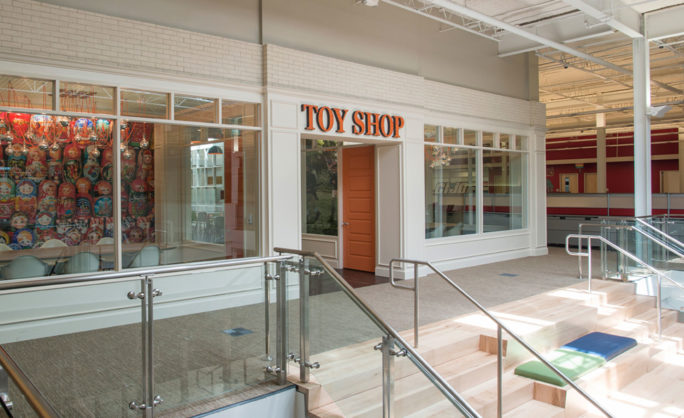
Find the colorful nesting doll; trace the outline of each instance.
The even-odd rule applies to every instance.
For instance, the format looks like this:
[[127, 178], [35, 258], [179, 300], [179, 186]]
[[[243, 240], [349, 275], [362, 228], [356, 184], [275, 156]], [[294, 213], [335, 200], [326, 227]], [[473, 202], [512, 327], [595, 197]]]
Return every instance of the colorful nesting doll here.
[[89, 244], [94, 245], [101, 239], [103, 235], [101, 229], [97, 228], [91, 226], [87, 231], [85, 235], [85, 237], [83, 241]]
[[95, 134], [97, 137], [96, 146], [101, 150], [108, 148], [110, 148], [111, 144], [110, 140], [111, 138], [112, 126], [112, 121], [107, 119], [98, 119], [95, 123]]
[[147, 215], [148, 209], [147, 189], [144, 181], [140, 179], [136, 179], [131, 185], [131, 189], [128, 200], [129, 204], [129, 214], [134, 217], [142, 217]]
[[71, 136], [75, 144], [82, 150], [88, 145], [96, 142], [97, 138], [95, 135], [93, 121], [90, 119], [84, 118], [81, 118], [71, 121], [70, 127], [71, 131]]
[[97, 196], [94, 201], [93, 210], [96, 217], [111, 217], [113, 212], [112, 187], [111, 183], [104, 180], [100, 180], [95, 187], [95, 192]]
[[48, 152], [48, 178], [54, 180], [61, 181], [63, 177], [63, 167], [62, 154], [62, 150], [59, 146], [57, 147], [51, 147]]
[[0, 220], [6, 220], [10, 219], [11, 215], [15, 210], [15, 198], [16, 194], [15, 185], [14, 181], [8, 177], [0, 177]]
[[17, 230], [14, 236], [14, 242], [22, 249], [29, 249], [34, 247], [36, 240], [35, 235], [32, 229], [26, 228], [22, 228], [24, 229]]
[[79, 148], [74, 144], [68, 144], [64, 150], [63, 158], [64, 160], [64, 180], [75, 184], [76, 180], [81, 177], [81, 152]]
[[38, 211], [50, 212], [56, 215], [57, 209], [57, 183], [53, 180], [45, 180], [40, 183], [39, 188], [38, 197]]
[[83, 176], [87, 178], [94, 184], [96, 183], [99, 178], [100, 174], [100, 164], [98, 159], [100, 152], [95, 145], [89, 145], [86, 149], [85, 158], [86, 160], [83, 166]]
[[26, 179], [19, 181], [16, 185], [15, 209], [20, 212], [22, 212], [27, 215], [29, 219], [29, 223], [32, 223], [35, 217], [37, 206], [37, 185], [31, 180]]
[[34, 145], [38, 145], [42, 143], [47, 143], [47, 139], [51, 139], [54, 135], [54, 120], [51, 116], [40, 114], [33, 114], [30, 120], [31, 140]]
[[55, 116], [54, 119], [54, 137], [56, 142], [62, 146], [65, 146], [70, 140], [70, 118], [65, 116]]
[[57, 209], [59, 218], [63, 218], [68, 219], [73, 217], [75, 213], [76, 205], [76, 190], [75, 185], [67, 182], [60, 184], [58, 191], [58, 204]]
[[48, 173], [47, 160], [47, 152], [36, 146], [32, 146], [29, 150], [27, 155], [26, 176], [31, 180], [38, 184], [47, 177]]

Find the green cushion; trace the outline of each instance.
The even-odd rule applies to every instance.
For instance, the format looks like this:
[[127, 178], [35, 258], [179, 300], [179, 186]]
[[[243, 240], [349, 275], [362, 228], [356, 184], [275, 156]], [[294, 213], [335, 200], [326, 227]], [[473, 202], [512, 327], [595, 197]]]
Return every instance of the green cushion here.
[[[592, 370], [602, 366], [606, 362], [602, 357], [575, 351], [559, 349], [554, 351], [551, 355], [547, 357], [551, 363], [573, 381]], [[519, 366], [515, 370], [515, 374], [527, 377], [562, 387], [568, 384], [554, 372], [541, 362], [535, 360], [527, 362]]]

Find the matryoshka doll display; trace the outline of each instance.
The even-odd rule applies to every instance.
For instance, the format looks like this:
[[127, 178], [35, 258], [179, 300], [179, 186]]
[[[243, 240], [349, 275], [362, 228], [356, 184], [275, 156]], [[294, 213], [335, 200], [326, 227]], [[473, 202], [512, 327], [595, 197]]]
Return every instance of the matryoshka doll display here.
[[122, 180], [126, 183], [131, 183], [136, 177], [136, 154], [134, 150], [128, 149], [122, 153], [121, 164], [122, 162]]
[[11, 215], [15, 210], [15, 196], [16, 194], [14, 181], [8, 177], [0, 177], [0, 220], [6, 220], [10, 219]]
[[47, 160], [47, 154], [45, 150], [41, 150], [38, 146], [32, 146], [29, 150], [27, 155], [26, 176], [31, 180], [38, 184], [48, 176]]
[[9, 114], [6, 112], [0, 112], [0, 141], [3, 145], [7, 143], [12, 141], [11, 128], [9, 120]]
[[152, 176], [153, 172], [153, 158], [152, 151], [148, 149], [140, 151], [138, 155], [138, 165], [137, 178], [145, 180]]
[[16, 231], [27, 227], [29, 223], [28, 218], [25, 213], [19, 212], [15, 212], [11, 215], [10, 222], [10, 226], [13, 231]]
[[110, 143], [112, 128], [112, 122], [107, 119], [98, 119], [95, 123], [95, 132], [97, 139], [96, 143], [98, 148], [101, 150], [103, 150], [107, 148], [111, 148], [111, 143]]
[[102, 151], [101, 156], [101, 170], [100, 177], [105, 180], [111, 183], [113, 179], [113, 166], [112, 162], [113, 156], [113, 151], [109, 148]]
[[91, 226], [87, 231], [85, 235], [85, 237], [83, 241], [89, 244], [94, 245], [103, 237], [102, 232], [99, 228], [93, 227]]
[[30, 122], [31, 138], [31, 142], [35, 145], [45, 149], [49, 146], [48, 140], [54, 137], [54, 119], [50, 116], [39, 114], [35, 115], [31, 116]]
[[59, 146], [55, 147], [53, 145], [48, 151], [48, 177], [53, 180], [61, 181], [63, 177], [63, 171], [62, 150]]
[[74, 142], [78, 145], [79, 149], [83, 150], [88, 144], [95, 143], [97, 139], [95, 135], [94, 126], [92, 119], [82, 118], [78, 118], [80, 119], [73, 120], [70, 125], [71, 133], [71, 137]]
[[26, 228], [16, 231], [14, 237], [14, 242], [22, 249], [29, 249], [34, 247], [35, 243], [35, 235], [33, 230]]
[[70, 118], [63, 116], [55, 116], [54, 119], [54, 140], [62, 146], [65, 146], [67, 142], [69, 142], [71, 138], [70, 127]]
[[58, 205], [57, 209], [59, 218], [66, 219], [72, 218], [74, 216], [76, 207], [76, 190], [75, 185], [65, 182], [59, 185], [58, 192]]
[[144, 181], [140, 179], [136, 179], [131, 185], [131, 188], [129, 196], [129, 208], [128, 212], [130, 216], [136, 217], [145, 217], [148, 213], [148, 201], [146, 185]]
[[6, 166], [9, 170], [10, 176], [16, 181], [23, 179], [26, 173], [26, 162], [28, 150], [23, 144], [22, 140], [14, 139], [12, 143], [5, 148], [5, 153], [7, 156], [7, 161]]
[[53, 212], [48, 212], [44, 211], [37, 214], [35, 223], [36, 229], [37, 234], [40, 241], [45, 241], [55, 236], [56, 236], [55, 224], [55, 220], [56, 216]]
[[106, 181], [102, 180], [97, 183], [95, 187], [95, 191], [98, 196], [94, 202], [93, 210], [96, 217], [111, 217], [113, 212], [112, 185]]
[[91, 183], [86, 177], [82, 177], [76, 180], [76, 190], [77, 194], [76, 201], [76, 212], [75, 216], [79, 219], [88, 219], [93, 216], [92, 209], [92, 200], [90, 195]]
[[22, 212], [29, 218], [29, 223], [33, 223], [37, 208], [37, 185], [31, 180], [26, 179], [19, 181], [16, 185], [16, 190], [15, 207], [17, 211]]
[[50, 212], [56, 215], [57, 209], [57, 183], [53, 180], [45, 180], [39, 184], [38, 201], [38, 211]]
[[91, 183], [95, 184], [99, 178], [100, 174], [100, 164], [98, 159], [100, 155], [100, 150], [94, 145], [89, 145], [86, 149], [85, 155], [84, 156], [86, 160], [83, 167], [83, 176], [87, 178]]
[[68, 144], [64, 150], [63, 158], [64, 160], [64, 180], [75, 184], [76, 180], [81, 177], [81, 150], [74, 144]]

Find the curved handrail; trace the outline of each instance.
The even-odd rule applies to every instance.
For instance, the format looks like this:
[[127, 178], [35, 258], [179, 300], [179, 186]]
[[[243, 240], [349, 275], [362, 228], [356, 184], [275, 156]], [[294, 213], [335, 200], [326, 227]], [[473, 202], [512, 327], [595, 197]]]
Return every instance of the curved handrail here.
[[[664, 278], [679, 288], [684, 289], [684, 286], [655, 268], [644, 262], [634, 255], [601, 236], [591, 235], [570, 234], [566, 238], [566, 252], [570, 255], [581, 257], [588, 257], [588, 291], [591, 292], [591, 240], [598, 240], [612, 248], [626, 257], [646, 268], [658, 277], [658, 287], [656, 303], [658, 311], [657, 324], [659, 337], [662, 337], [661, 316], [662, 318], [661, 293], [661, 279]], [[575, 252], [570, 251], [569, 245], [570, 239], [576, 239], [581, 240], [587, 238], [589, 251], [588, 249], [587, 253]]]
[[48, 401], [25, 375], [4, 349], [0, 345], [0, 364], [7, 374], [14, 382], [29, 404], [39, 417], [59, 417], [59, 415], [53, 407]]
[[[498, 325], [499, 329], [503, 329], [514, 339], [529, 352], [574, 389], [589, 402], [592, 404], [608, 417], [614, 416], [609, 412], [587, 393], [570, 379], [519, 336], [511, 330], [469, 294], [447, 276], [427, 261], [396, 258], [390, 261], [390, 271], [393, 262], [400, 262], [426, 266], [458, 291], [463, 296], [480, 310], [486, 316]], [[502, 350], [498, 350], [499, 357]], [[417, 276], [415, 280], [417, 288]], [[499, 341], [501, 339], [499, 331]], [[417, 334], [417, 327], [415, 331]]]
[[414, 348], [391, 326], [387, 323], [369, 306], [360, 299], [352, 287], [316, 252], [282, 248], [276, 247], [274, 251], [280, 253], [286, 253], [315, 258], [323, 267], [338, 283], [346, 294], [378, 327], [382, 329], [390, 335], [402, 345], [410, 356], [426, 371], [427, 376], [448, 399], [465, 415], [471, 417], [478, 417], [480, 416], [453, 388], [444, 378], [437, 373], [423, 357], [418, 354]]
[[[645, 226], [650, 229], [654, 231], [665, 238], [665, 239], [673, 242], [681, 248], [684, 248], [684, 243], [683, 243], [670, 235], [661, 230], [657, 228], [640, 218], [635, 218], [637, 222], [641, 225]], [[681, 255], [678, 256], [682, 257]]]

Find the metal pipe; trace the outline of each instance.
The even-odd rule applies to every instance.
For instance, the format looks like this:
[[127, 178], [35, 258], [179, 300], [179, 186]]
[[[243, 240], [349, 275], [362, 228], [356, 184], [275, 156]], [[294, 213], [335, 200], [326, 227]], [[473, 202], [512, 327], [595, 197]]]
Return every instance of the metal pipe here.
[[147, 356], [145, 365], [147, 369], [147, 383], [146, 385], [148, 389], [147, 395], [144, 401], [148, 407], [143, 411], [146, 417], [152, 418], [154, 414], [152, 409], [156, 406], [155, 397], [154, 360], [154, 352], [153, 348], [154, 340], [154, 298], [157, 293], [153, 285], [153, 280], [148, 277], [145, 278], [146, 286], [146, 297], [144, 301], [147, 303], [147, 327], [146, 352]]
[[502, 417], [503, 411], [503, 348], [502, 329], [499, 325], [497, 328], [497, 415], [499, 418]]
[[418, 348], [419, 342], [419, 269], [417, 263], [414, 266], [414, 285], [415, 289], [414, 306], [414, 343], [416, 348]]
[[[141, 349], [142, 361], [141, 365], [142, 377], [142, 404], [147, 406], [147, 400], [152, 389], [149, 386], [149, 372], [148, 361], [149, 357], [148, 352], [152, 348], [148, 344], [148, 340], [147, 336], [149, 331], [148, 324], [149, 319], [146, 307], [146, 302], [145, 298], [149, 296], [146, 294], [147, 282], [147, 276], [141, 280], [140, 287], [140, 292], [138, 295], [141, 305]], [[143, 408], [143, 415], [147, 417], [147, 415]]]
[[307, 278], [307, 265], [306, 260], [303, 256], [299, 262], [299, 293], [300, 339], [300, 359], [299, 363], [300, 369], [300, 381], [304, 383], [308, 383], [310, 376], [310, 371], [308, 366], [310, 363], [310, 352], [309, 342], [310, 334], [309, 307], [309, 281]]
[[264, 262], [264, 311], [265, 321], [264, 325], [265, 339], [265, 351], [264, 360], [270, 362], [272, 359], [270, 355], [270, 287], [270, 281], [272, 277], [269, 273], [269, 266], [268, 262]]
[[170, 273], [234, 267], [288, 259], [291, 256], [273, 256], [269, 257], [256, 257], [250, 258], [189, 263], [167, 266], [159, 266], [152, 268], [131, 269], [120, 272], [110, 272], [64, 275], [47, 278], [20, 279], [14, 280], [6, 280], [0, 282], [0, 291], [14, 289], [25, 289], [43, 286], [80, 283], [136, 277], [143, 276], [157, 276]]
[[286, 274], [287, 270], [284, 261], [278, 261], [279, 273], [278, 271], [279, 278], [277, 281], [277, 325], [276, 362], [278, 377], [278, 384], [283, 385], [287, 383], [288, 343], [288, 339], [287, 328], [288, 322]]
[[383, 414], [383, 418], [392, 418], [394, 415], [394, 409], [392, 404], [394, 392], [394, 382], [393, 378], [394, 366], [394, 359], [392, 353], [394, 350], [394, 339], [389, 335], [384, 335], [382, 341], [382, 384], [382, 392]]
[[40, 417], [60, 417], [55, 409], [33, 384], [2, 346], [0, 346], [0, 366], [4, 369], [8, 376], [15, 384], [24, 397], [36, 414]]
[[661, 287], [662, 283], [660, 274], [657, 277], [658, 288], [657, 289], [657, 297], [656, 301], [657, 307], [657, 321], [658, 335], [659, 339], [662, 339], [662, 318]]
[[361, 300], [354, 289], [330, 266], [328, 262], [321, 257], [318, 253], [314, 252], [276, 247], [274, 252], [293, 254], [312, 257], [316, 258], [329, 275], [332, 276], [345, 293], [359, 309], [367, 315], [372, 322], [376, 324], [379, 328], [383, 329], [404, 347], [409, 357], [413, 359], [414, 363], [436, 386], [453, 405], [463, 414], [468, 417], [478, 417], [479, 415], [449, 384], [443, 377], [438, 374], [420, 354], [403, 339], [396, 330], [387, 323], [370, 307]]

